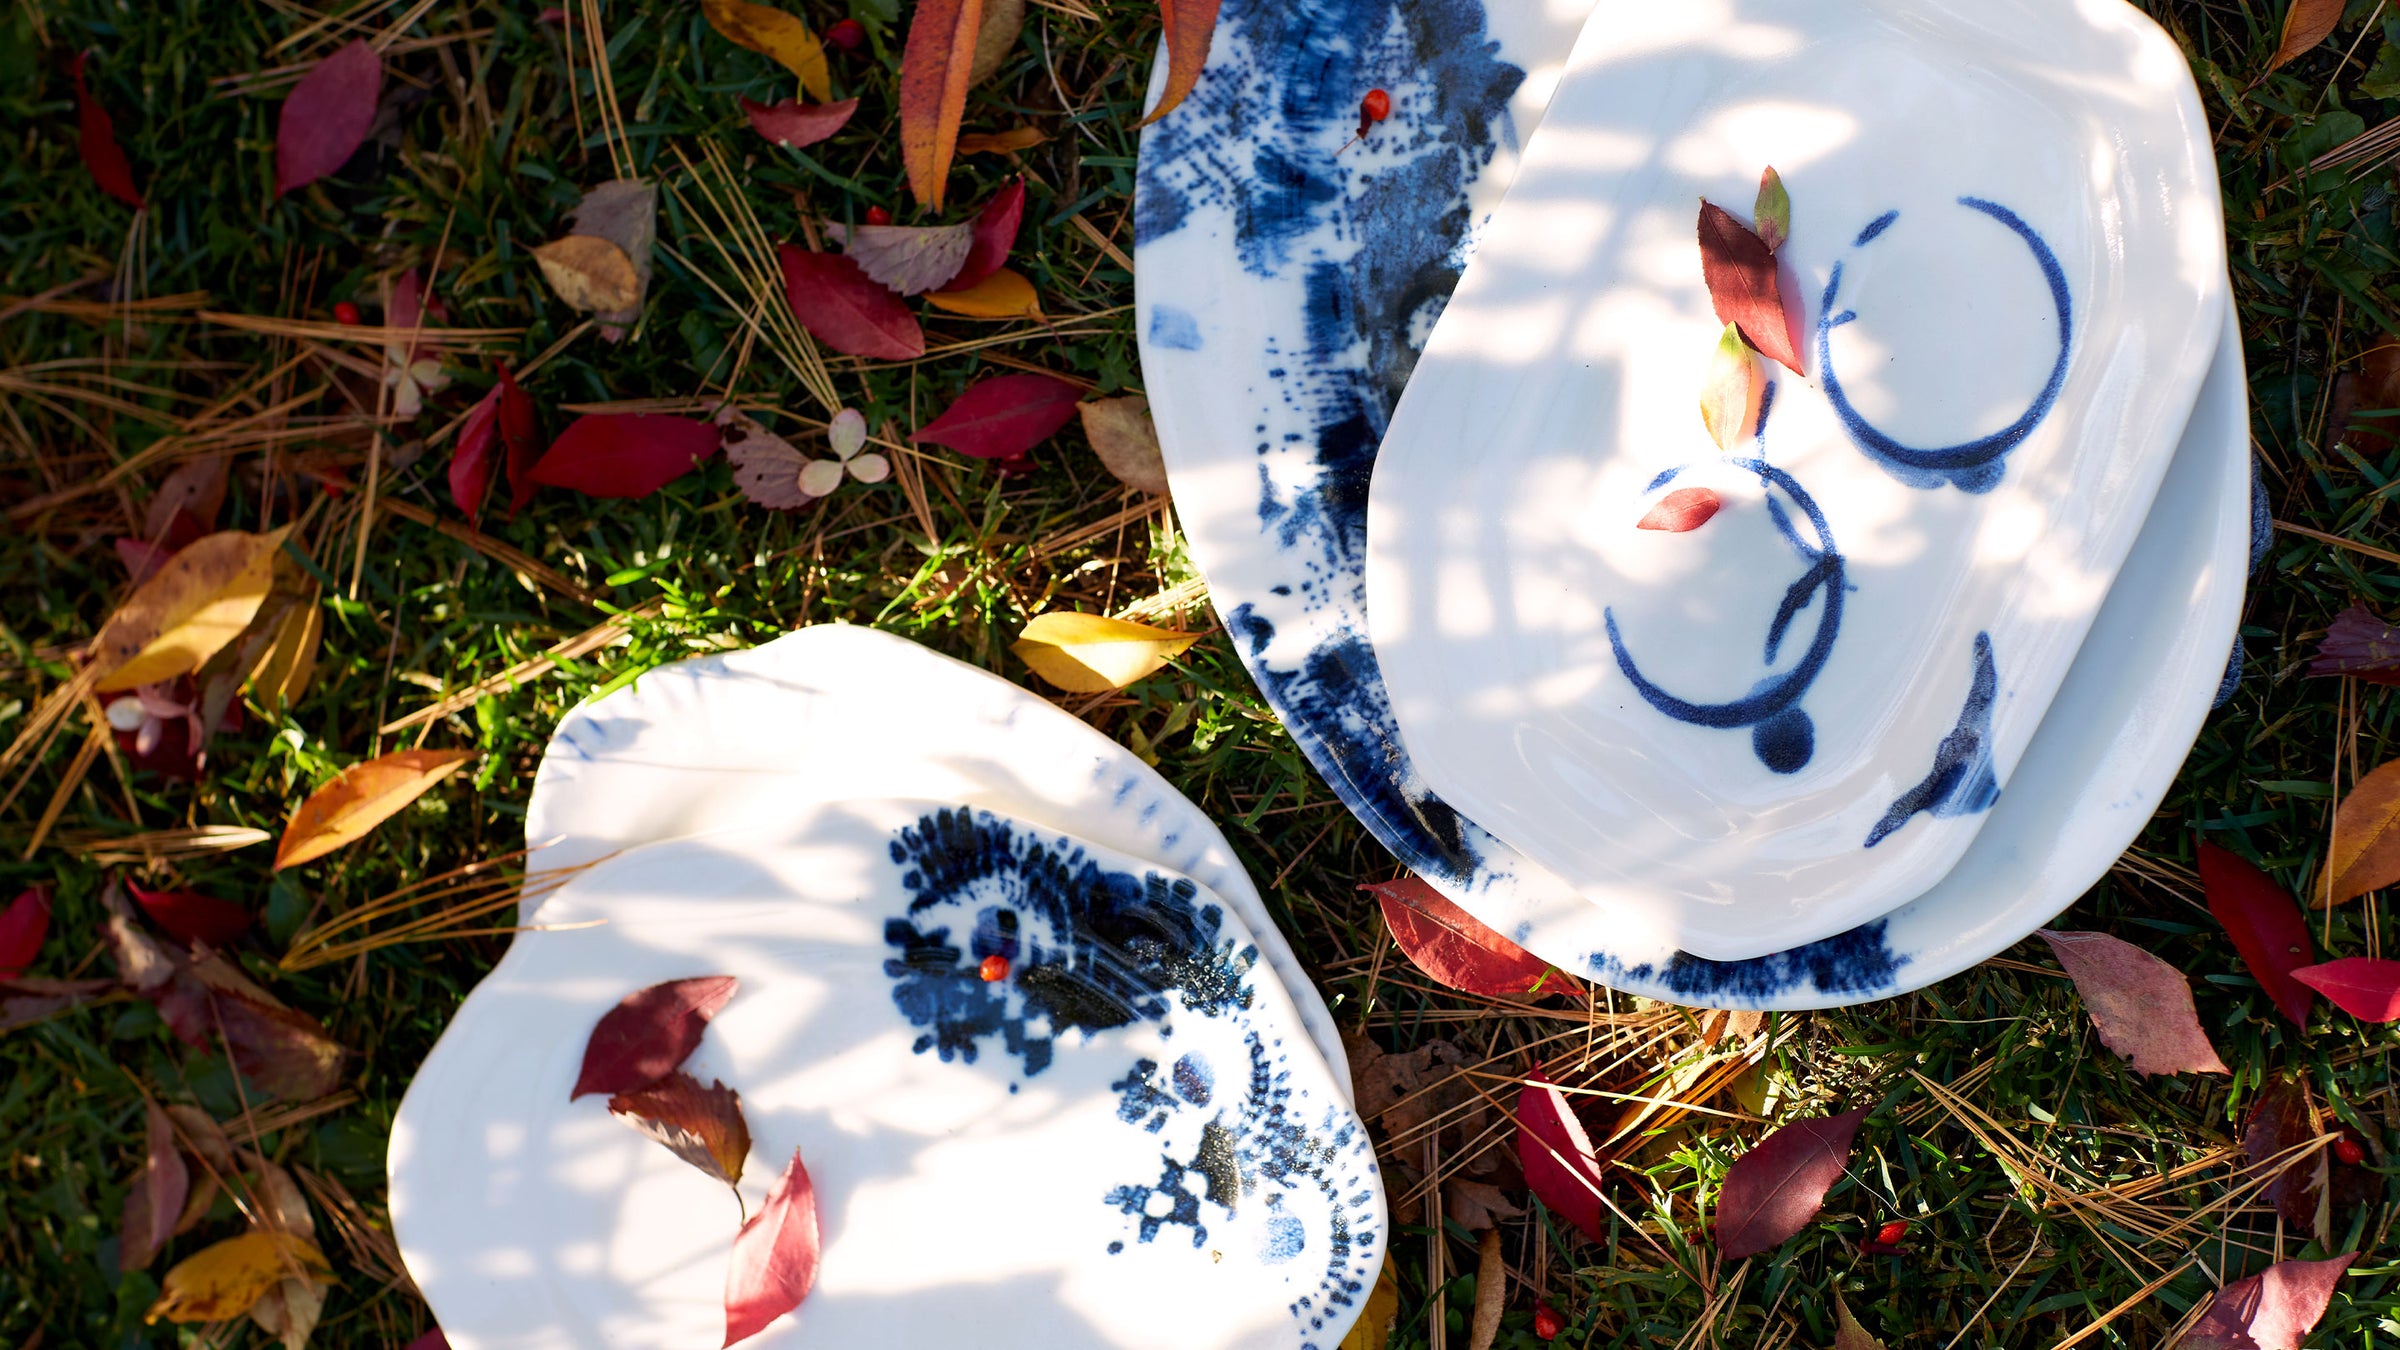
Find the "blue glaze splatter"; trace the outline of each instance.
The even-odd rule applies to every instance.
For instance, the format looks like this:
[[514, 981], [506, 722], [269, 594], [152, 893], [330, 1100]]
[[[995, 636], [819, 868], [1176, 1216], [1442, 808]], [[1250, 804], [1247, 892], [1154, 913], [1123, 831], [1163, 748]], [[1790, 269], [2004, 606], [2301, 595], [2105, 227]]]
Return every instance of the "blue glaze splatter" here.
[[1909, 959], [1894, 952], [1885, 936], [1889, 920], [1879, 919], [1842, 934], [1786, 951], [1738, 961], [1716, 961], [1680, 952], [1665, 963], [1629, 965], [1603, 952], [1587, 958], [1593, 977], [1605, 984], [1655, 985], [1694, 1005], [1739, 1006], [1760, 1003], [1794, 987], [1812, 987], [1826, 997], [1870, 994], [1892, 988]]
[[1867, 836], [1864, 847], [1873, 848], [1921, 812], [1941, 820], [1987, 811], [2001, 795], [1993, 769], [1990, 742], [1998, 685], [1992, 644], [1988, 633], [1979, 633], [1975, 641], [1975, 673], [1954, 729], [1938, 744], [1932, 768], [1924, 780], [1899, 797]]
[[1196, 319], [1187, 311], [1170, 305], [1157, 305], [1152, 310], [1149, 328], [1149, 341], [1156, 346], [1174, 350], [1197, 351], [1202, 350], [1203, 342]]

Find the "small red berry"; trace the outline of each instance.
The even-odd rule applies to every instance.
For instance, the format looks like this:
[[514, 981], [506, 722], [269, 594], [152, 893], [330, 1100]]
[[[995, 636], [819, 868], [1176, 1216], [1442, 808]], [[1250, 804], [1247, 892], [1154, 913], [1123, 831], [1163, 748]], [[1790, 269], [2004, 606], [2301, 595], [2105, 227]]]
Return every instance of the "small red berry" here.
[[855, 51], [865, 42], [866, 34], [863, 25], [855, 19], [845, 18], [834, 23], [825, 30], [824, 42], [845, 51]]
[[879, 205], [869, 207], [865, 214], [866, 224], [880, 226], [890, 225], [893, 218], [888, 210]]
[[1546, 1342], [1556, 1339], [1565, 1329], [1564, 1318], [1545, 1300], [1537, 1300], [1533, 1324], [1533, 1328], [1537, 1337]]
[[1373, 124], [1386, 119], [1391, 112], [1391, 97], [1385, 89], [1376, 88], [1370, 90], [1362, 99], [1360, 106], [1360, 118], [1357, 138], [1364, 138]]
[[2366, 1161], [2366, 1152], [2363, 1146], [2356, 1140], [2347, 1136], [2336, 1137], [2332, 1149], [2341, 1162], [2351, 1165], [2360, 1165]]
[[1907, 1221], [1893, 1220], [1882, 1225], [1875, 1239], [1879, 1245], [1895, 1245], [1902, 1241], [1908, 1233], [1910, 1226]]
[[355, 303], [348, 301], [340, 301], [333, 306], [333, 312], [336, 322], [346, 326], [360, 326], [363, 322], [361, 311]]
[[988, 984], [1006, 979], [1010, 970], [1009, 960], [1005, 956], [994, 954], [983, 958], [979, 971], [981, 979]]

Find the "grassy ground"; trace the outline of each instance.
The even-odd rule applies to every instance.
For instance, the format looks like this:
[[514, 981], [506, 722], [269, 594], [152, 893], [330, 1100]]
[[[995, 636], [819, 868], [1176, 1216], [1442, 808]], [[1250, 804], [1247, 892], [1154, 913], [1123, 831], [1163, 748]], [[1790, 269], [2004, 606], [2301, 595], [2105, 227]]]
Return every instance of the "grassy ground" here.
[[[302, 471], [369, 472], [375, 393], [322, 346], [203, 321], [207, 310], [318, 319], [404, 265], [431, 267], [459, 325], [523, 328], [505, 347], [520, 362], [566, 341], [528, 386], [550, 406], [791, 394], [789, 372], [745, 344], [703, 213], [669, 197], [653, 299], [636, 340], [608, 345], [547, 296], [525, 255], [609, 169], [589, 67], [530, 6], [361, 6], [409, 90], [396, 125], [344, 174], [277, 204], [271, 194], [276, 68], [315, 58], [350, 34], [296, 4], [20, 2], [0, 14], [0, 596], [0, 740], [10, 739], [124, 591], [111, 540], [133, 529], [159, 469], [103, 475], [175, 435], [237, 454], [225, 526], [307, 520], [301, 533], [327, 582], [323, 667], [304, 697], [218, 740], [196, 787], [100, 761], [60, 796], [57, 823], [26, 857], [78, 744], [63, 736], [0, 813], [0, 896], [40, 881], [60, 895], [42, 974], [106, 972], [95, 896], [124, 838], [203, 824], [272, 830], [336, 766], [413, 743], [484, 751], [478, 765], [333, 862], [269, 879], [263, 847], [115, 868], [245, 901], [263, 917], [239, 955], [256, 976], [359, 1052], [341, 1094], [257, 1118], [263, 1150], [316, 1176], [322, 1221], [356, 1202], [319, 1345], [396, 1346], [429, 1323], [380, 1238], [383, 1141], [407, 1079], [503, 939], [395, 946], [296, 974], [275, 966], [296, 935], [415, 879], [513, 848], [539, 747], [562, 709], [661, 662], [827, 620], [875, 623], [1024, 681], [1006, 645], [1027, 616], [1054, 604], [1114, 612], [1164, 594], [1150, 614], [1209, 626], [1169, 516], [1117, 487], [1070, 430], [1019, 479], [937, 452], [918, 461], [925, 492], [852, 488], [819, 513], [774, 515], [742, 502], [721, 464], [637, 503], [553, 493], [491, 535], [550, 569], [540, 580], [387, 507], [361, 536], [361, 492], [324, 496]], [[1398, 960], [1356, 886], [1393, 868], [1297, 756], [1219, 636], [1128, 694], [1070, 706], [1142, 752], [1224, 824], [1345, 1023], [1381, 1048], [1473, 1070], [1382, 1122], [1400, 1213], [1398, 1346], [1464, 1346], [1476, 1253], [1453, 1188], [1428, 1189], [1427, 1174], [1515, 1186], [1497, 1111], [1529, 1053], [1584, 1056], [1594, 1086], [1679, 1102], [1626, 1147], [1610, 1241], [1591, 1245], [1534, 1213], [1500, 1222], [1513, 1277], [1503, 1346], [1526, 1347], [1537, 1293], [1566, 1315], [1565, 1346], [1830, 1346], [1835, 1295], [1894, 1347], [2157, 1346], [2216, 1283], [2310, 1248], [2246, 1198], [2236, 1143], [2248, 1099], [2266, 1075], [2305, 1075], [2382, 1151], [2400, 1125], [2386, 1063], [2393, 1037], [2323, 1010], [2306, 1036], [2277, 1020], [2199, 904], [2188, 861], [2197, 831], [2257, 858], [2297, 889], [2319, 865], [2335, 792], [2391, 753], [2392, 703], [2377, 687], [2302, 678], [2307, 637], [2352, 599], [2400, 608], [2392, 558], [2279, 534], [2247, 613], [2251, 674], [2210, 726], [2152, 829], [2069, 921], [2137, 940], [2185, 969], [2234, 1079], [2136, 1080], [2101, 1046], [2039, 943], [1908, 998], [1708, 1037], [1698, 1019], [1610, 1000], [1503, 1005], [1436, 992]], [[2278, 0], [2153, 4], [2195, 61], [2220, 150], [2263, 472], [2277, 519], [2375, 546], [2400, 454], [2329, 417], [2336, 374], [2400, 335], [2392, 167], [2376, 155], [2309, 168], [2400, 108], [2400, 22], [2365, 0], [2335, 40], [2253, 88], [2283, 16]], [[0, 1039], [0, 1345], [107, 1346], [261, 1342], [256, 1331], [144, 1328], [157, 1270], [239, 1223], [223, 1212], [145, 1273], [116, 1276], [116, 1218], [141, 1147], [140, 1088], [236, 1118], [244, 1106], [221, 1058], [185, 1052], [145, 1004], [117, 1001]], [[1141, 385], [1128, 316], [1132, 121], [1156, 21], [1147, 4], [1039, 0], [1010, 63], [969, 104], [971, 130], [1032, 123], [1052, 138], [1021, 158], [1033, 195], [1018, 255], [1053, 317], [1042, 325], [939, 321], [924, 363], [836, 372], [873, 423], [919, 424], [978, 372], [1030, 364], [1116, 391]], [[713, 36], [694, 5], [650, 0], [609, 10], [609, 69], [638, 170], [690, 187], [679, 156], [721, 146], [768, 234], [904, 203], [892, 105], [893, 0], [861, 0], [874, 42], [835, 68], [863, 111], [821, 154], [768, 153], [739, 123], [733, 96], [788, 97], [776, 67]], [[1849, 1172], [1808, 1234], [1738, 1269], [1715, 1269], [1704, 1226], [1717, 1177], [1775, 1118], [1876, 1103]], [[2365, 1252], [2312, 1345], [2368, 1347], [2400, 1333], [2382, 1172], [2334, 1248]], [[448, 521], [442, 430], [491, 377], [462, 358], [459, 382], [379, 453], [378, 497]], [[139, 228], [78, 166], [65, 61], [82, 48], [153, 206]], [[624, 639], [414, 729], [378, 728], [629, 610]], [[2335, 951], [2372, 951], [2381, 903], [2334, 912], [2320, 934]], [[1913, 1224], [1900, 1256], [1865, 1256], [1859, 1242], [1891, 1218]], [[953, 190], [977, 201], [1010, 167], [978, 157]], [[162, 301], [134, 321], [56, 301]], [[1623, 1108], [1594, 1098], [1603, 1131]]]

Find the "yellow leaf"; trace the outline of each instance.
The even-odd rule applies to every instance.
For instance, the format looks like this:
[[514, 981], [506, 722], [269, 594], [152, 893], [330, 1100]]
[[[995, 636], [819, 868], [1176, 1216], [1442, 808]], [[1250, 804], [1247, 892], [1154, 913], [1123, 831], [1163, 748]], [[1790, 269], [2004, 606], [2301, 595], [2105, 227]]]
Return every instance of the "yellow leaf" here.
[[289, 527], [265, 535], [230, 530], [203, 537], [177, 553], [113, 614], [92, 644], [97, 692], [120, 691], [193, 673], [249, 626], [272, 586], [274, 556], [289, 532]]
[[829, 70], [822, 43], [798, 17], [769, 6], [738, 0], [702, 0], [702, 9], [711, 27], [728, 40], [770, 57], [795, 74], [812, 100], [821, 103], [832, 100]]
[[956, 148], [958, 154], [1002, 153], [1027, 149], [1045, 142], [1049, 139], [1044, 132], [1029, 126], [1021, 126], [997, 133], [971, 133], [960, 136]]
[[1751, 434], [1759, 416], [1764, 380], [1754, 355], [1735, 324], [1727, 324], [1713, 354], [1701, 397], [1701, 414], [1708, 433], [1721, 450], [1732, 451]]
[[290, 1233], [260, 1231], [219, 1242], [178, 1263], [165, 1275], [160, 1298], [145, 1312], [145, 1321], [205, 1322], [226, 1320], [246, 1313], [268, 1291], [295, 1274], [330, 1273], [326, 1259], [313, 1243]]
[[2400, 881], [2400, 759], [2381, 765], [2356, 784], [2336, 809], [2323, 886], [2315, 902], [2323, 908]]
[[298, 702], [312, 677], [323, 633], [323, 617], [318, 588], [311, 578], [304, 595], [281, 607], [260, 661], [248, 677], [249, 690], [265, 707]]
[[956, 292], [927, 292], [924, 297], [937, 308], [970, 317], [998, 319], [1024, 318], [1035, 319], [1042, 317], [1038, 295], [1029, 280], [1011, 268], [1001, 267], [975, 286]]
[[1390, 1267], [1388, 1255], [1358, 1319], [1340, 1344], [1339, 1350], [1385, 1350], [1399, 1309], [1399, 1289]]
[[624, 310], [640, 302], [640, 280], [634, 264], [624, 250], [611, 241], [590, 235], [572, 234], [533, 249], [532, 253], [550, 286], [567, 305], [582, 312], [601, 313]]
[[349, 767], [310, 796], [293, 815], [278, 845], [275, 871], [321, 857], [360, 838], [474, 757], [474, 751], [400, 751]]
[[1124, 688], [1153, 673], [1190, 647], [1200, 636], [1099, 616], [1068, 612], [1052, 612], [1035, 617], [1011, 649], [1042, 679], [1070, 693], [1101, 693]]

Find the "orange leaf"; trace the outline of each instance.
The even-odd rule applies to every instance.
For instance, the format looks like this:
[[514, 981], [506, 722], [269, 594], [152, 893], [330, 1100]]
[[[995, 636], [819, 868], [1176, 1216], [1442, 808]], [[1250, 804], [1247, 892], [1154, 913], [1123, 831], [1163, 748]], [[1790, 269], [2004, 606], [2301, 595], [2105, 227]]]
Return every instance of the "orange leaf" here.
[[400, 751], [349, 767], [309, 797], [294, 814], [279, 843], [275, 865], [276, 871], [313, 860], [359, 839], [472, 758], [474, 751]]
[[2355, 785], [2335, 811], [2329, 855], [2324, 871], [2325, 881], [2314, 902], [2320, 909], [2400, 881], [2400, 759], [2381, 765]]
[[2269, 71], [2279, 68], [2311, 50], [2328, 36], [2337, 25], [2345, 9], [2345, 0], [2292, 0], [2287, 12], [2278, 48], [2267, 67]]
[[1169, 65], [1167, 83], [1157, 104], [1139, 125], [1156, 121], [1175, 109], [1193, 90], [1205, 66], [1221, 0], [1159, 0]]
[[904, 161], [912, 193], [921, 205], [937, 211], [942, 207], [973, 65], [984, 0], [919, 0], [904, 49], [900, 82], [901, 134]]
[[1031, 282], [1013, 269], [1002, 267], [974, 286], [955, 292], [931, 292], [922, 297], [938, 309], [970, 317], [995, 319], [1042, 318], [1038, 295]]
[[1024, 150], [1043, 143], [1049, 138], [1042, 131], [1029, 126], [1021, 126], [997, 133], [971, 133], [959, 137], [956, 148], [959, 154], [1003, 153]]

